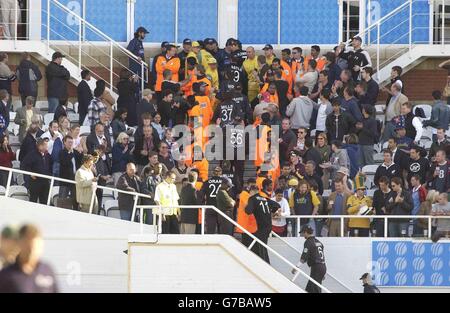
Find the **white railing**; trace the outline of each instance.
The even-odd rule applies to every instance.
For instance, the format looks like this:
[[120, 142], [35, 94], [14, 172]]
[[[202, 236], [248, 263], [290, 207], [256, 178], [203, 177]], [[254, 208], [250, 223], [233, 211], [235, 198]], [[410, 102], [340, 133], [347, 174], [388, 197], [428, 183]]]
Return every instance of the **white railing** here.
[[[139, 205], [140, 214], [141, 234], [143, 231], [143, 214], [145, 210], [157, 210], [158, 222], [157, 228], [159, 233], [161, 233], [162, 227], [162, 208], [175, 209], [173, 208], [182, 209], [201, 209], [201, 235], [205, 235], [205, 211], [209, 209], [214, 211], [234, 226], [250, 237], [252, 240], [251, 244], [246, 249], [251, 250], [256, 243], [261, 245], [283, 262], [288, 265], [290, 269], [295, 269], [296, 272], [291, 280], [293, 283], [300, 275], [309, 280], [317, 286], [321, 288], [322, 291], [330, 293], [328, 289], [319, 283], [308, 275], [298, 267], [292, 263], [283, 256], [262, 241], [224, 213], [214, 206], [204, 205], [206, 206], [186, 205], [171, 206], [149, 205]], [[156, 222], [153, 218], [153, 225], [156, 226]]]
[[[79, 71], [84, 68], [88, 68], [96, 79], [104, 79], [109, 85], [110, 90], [115, 91], [115, 83], [120, 77], [117, 71], [126, 70], [132, 74], [137, 74], [140, 82], [140, 89], [143, 90], [147, 81], [147, 77], [146, 73], [148, 68], [147, 64], [110, 37], [76, 13], [65, 6], [56, 0], [47, 0], [47, 9], [43, 10], [42, 21], [42, 25], [46, 30], [46, 36], [45, 41], [49, 52], [50, 47], [57, 50], [62, 41], [79, 53], [74, 57], [66, 55], [73, 63], [78, 65]], [[73, 30], [71, 26], [57, 17], [52, 12], [57, 12], [59, 11], [68, 14], [74, 18], [78, 27], [77, 31]], [[106, 52], [87, 39], [86, 37], [87, 31], [100, 39], [99, 41], [108, 42], [108, 48]], [[140, 74], [132, 72], [127, 64], [128, 60], [135, 62], [140, 65]], [[72, 36], [77, 37], [77, 41], [72, 40], [56, 30], [57, 26], [62, 27]], [[94, 69], [91, 68], [96, 67], [107, 73], [107, 77]], [[92, 51], [96, 51], [101, 57], [92, 57]], [[59, 40], [52, 39], [52, 36], [56, 36]]]
[[[374, 69], [379, 73], [382, 68], [407, 52], [411, 52], [415, 44], [440, 44], [444, 47], [446, 43], [445, 38], [446, 29], [445, 24], [445, 0], [408, 0], [375, 22], [369, 25], [362, 31], [355, 35], [362, 38], [367, 47], [375, 47], [374, 51], [370, 55]], [[420, 2], [429, 4], [429, 13], [418, 13], [413, 10], [415, 4]], [[417, 40], [414, 36], [415, 31], [427, 29], [429, 38], [426, 42]], [[429, 23], [425, 26], [414, 26], [414, 18], [425, 16], [429, 18]], [[399, 30], [406, 29], [387, 43], [382, 42], [388, 35], [393, 35], [394, 31]], [[382, 57], [389, 48], [396, 49], [399, 51], [388, 57]], [[441, 13], [434, 13], [434, 3], [440, 3], [443, 8]], [[387, 23], [391, 22], [395, 18], [395, 25], [392, 25], [384, 30], [381, 28]], [[439, 32], [440, 40], [435, 41], [433, 37], [439, 37], [434, 34], [435, 30]], [[441, 19], [441, 23], [435, 26], [435, 17]], [[345, 44], [349, 45], [352, 40], [348, 40]], [[377, 75], [377, 81], [381, 78]]]
[[[309, 280], [320, 288], [325, 292], [330, 293], [330, 291], [312, 278], [277, 252], [248, 231], [243, 227], [215, 207], [213, 206], [178, 206], [174, 207], [155, 205], [138, 205], [138, 199], [143, 198], [152, 199], [151, 196], [139, 193], [120, 190], [104, 186], [97, 186], [93, 190], [89, 210], [89, 214], [92, 214], [96, 195], [96, 188], [104, 190], [108, 190], [124, 194], [130, 195], [135, 197], [131, 217], [131, 222], [135, 221], [136, 211], [139, 208], [140, 227], [141, 233], [143, 233], [144, 217], [144, 210], [152, 210], [153, 218], [153, 225], [156, 226], [156, 222], [155, 215], [158, 215], [158, 233], [161, 233], [163, 216], [162, 212], [162, 208], [202, 209], [202, 220], [201, 234], [205, 235], [205, 211], [209, 209], [213, 210], [224, 218], [233, 225], [248, 235], [253, 240], [251, 244], [248, 248], [250, 250], [257, 242], [291, 268], [296, 270], [296, 273], [290, 281], [295, 282], [296, 278], [300, 275]], [[8, 171], [8, 176], [7, 183], [5, 192], [5, 196], [8, 197], [13, 173], [37, 177], [50, 180], [50, 185], [47, 205], [50, 205], [52, 194], [52, 189], [55, 181], [77, 185], [76, 182], [69, 180], [41, 174], [10, 168], [0, 166], [0, 171]], [[155, 214], [153, 210], [155, 209], [159, 211]]]
[[[340, 224], [340, 237], [345, 237], [345, 226], [344, 221], [350, 219], [362, 219], [383, 220], [384, 230], [384, 238], [388, 238], [388, 221], [391, 220], [401, 219], [406, 220], [411, 220], [426, 219], [428, 223], [428, 227], [427, 232], [424, 237], [432, 238], [432, 220], [441, 219], [450, 219], [450, 215], [446, 216], [421, 215], [292, 215], [287, 217], [282, 217], [288, 220], [293, 218], [296, 222], [297, 230], [298, 232], [300, 229], [300, 219], [324, 219], [339, 220]], [[404, 235], [406, 236], [406, 232]]]

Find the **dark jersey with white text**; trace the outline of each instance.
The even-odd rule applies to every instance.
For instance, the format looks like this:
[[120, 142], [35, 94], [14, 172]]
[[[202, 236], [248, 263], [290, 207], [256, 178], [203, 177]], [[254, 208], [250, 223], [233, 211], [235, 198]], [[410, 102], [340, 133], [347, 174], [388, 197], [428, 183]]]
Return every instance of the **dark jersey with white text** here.
[[205, 182], [204, 183], [202, 187], [202, 193], [206, 199], [206, 204], [208, 205], [212, 205], [216, 206], [216, 198], [222, 182], [223, 181], [222, 177], [218, 176], [214, 176], [210, 178]]
[[250, 215], [250, 214], [254, 214], [257, 224], [257, 228], [259, 233], [265, 233], [269, 234], [272, 228], [272, 213], [274, 213], [281, 207], [278, 203], [270, 199], [266, 194], [261, 192], [261, 193], [256, 194], [249, 198], [248, 203], [245, 209], [245, 212]]
[[303, 252], [301, 256], [301, 260], [307, 262], [308, 266], [312, 266], [318, 264], [325, 264], [324, 249], [324, 247], [322, 243], [313, 236], [305, 240]]

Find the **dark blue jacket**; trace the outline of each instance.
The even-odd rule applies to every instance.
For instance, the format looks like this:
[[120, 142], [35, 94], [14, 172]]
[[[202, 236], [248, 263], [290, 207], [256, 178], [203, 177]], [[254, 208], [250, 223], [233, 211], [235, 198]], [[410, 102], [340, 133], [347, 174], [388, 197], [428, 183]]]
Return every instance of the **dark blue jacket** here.
[[47, 153], [42, 156], [40, 152], [36, 149], [28, 154], [23, 161], [23, 167], [22, 165], [23, 170], [39, 174], [47, 175], [52, 177], [52, 161], [51, 156]]
[[333, 63], [329, 65], [328, 70], [328, 83], [326, 87], [326, 88], [331, 89], [335, 81], [340, 79], [340, 77], [342, 70], [338, 64], [334, 63]]
[[[133, 38], [129, 43], [127, 47], [127, 51], [128, 50], [136, 56], [142, 58], [140, 59], [145, 60], [143, 41], [137, 38]], [[130, 70], [136, 74], [140, 75], [141, 69], [141, 64], [137, 62], [133, 59], [129, 57], [129, 64]]]
[[351, 99], [347, 100], [344, 99], [346, 98], [341, 98], [341, 108], [344, 112], [348, 112], [356, 121], [357, 122], [362, 122], [363, 120], [363, 116], [360, 108], [356, 98], [352, 97]]
[[42, 74], [37, 65], [32, 62], [27, 60], [23, 60], [18, 67], [16, 71], [16, 75], [19, 82], [19, 93], [23, 96], [30, 96], [37, 97], [38, 91], [38, 83], [42, 78]]
[[112, 149], [112, 173], [118, 172], [122, 173], [126, 171], [126, 166], [128, 163], [133, 161], [133, 157], [130, 153], [131, 149], [133, 148], [133, 144], [129, 144], [127, 152], [123, 152], [124, 148], [125, 147], [121, 144], [115, 143]]
[[350, 178], [354, 178], [358, 172], [359, 170], [359, 162], [360, 150], [358, 145], [354, 144], [347, 144], [343, 145], [343, 148], [346, 149], [349, 158], [350, 164]]

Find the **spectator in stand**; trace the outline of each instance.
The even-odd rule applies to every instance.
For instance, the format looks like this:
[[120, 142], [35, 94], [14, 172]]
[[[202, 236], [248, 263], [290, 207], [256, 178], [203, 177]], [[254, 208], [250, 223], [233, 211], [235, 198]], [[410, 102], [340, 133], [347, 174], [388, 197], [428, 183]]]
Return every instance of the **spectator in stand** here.
[[67, 102], [63, 103], [60, 102], [58, 106], [56, 107], [54, 115], [54, 120], [59, 121], [60, 117], [64, 117], [63, 116], [67, 117]]
[[16, 76], [19, 82], [19, 93], [21, 97], [22, 102], [22, 106], [26, 106], [26, 99], [29, 95], [34, 98], [33, 104], [34, 106], [38, 93], [38, 83], [42, 78], [42, 74], [38, 66], [31, 61], [31, 54], [25, 51], [22, 55], [22, 60], [16, 70]]
[[354, 96], [355, 92], [353, 86], [349, 85], [348, 85], [344, 88], [343, 99], [341, 99], [341, 108], [346, 112], [350, 114], [356, 122], [362, 122], [363, 118], [363, 116], [357, 100]]
[[348, 64], [347, 60], [341, 57], [341, 52], [345, 50], [345, 45], [343, 42], [342, 44], [333, 48], [333, 51], [336, 57], [336, 62], [341, 69], [342, 70], [347, 70], [348, 68]]
[[0, 271], [5, 268], [15, 263], [16, 262], [16, 258], [19, 252], [18, 241], [18, 231], [15, 227], [9, 226], [5, 226], [2, 230], [0, 236]]
[[373, 106], [376, 104], [379, 92], [379, 86], [377, 82], [372, 78], [374, 71], [372, 67], [368, 66], [366, 66], [361, 70], [361, 74], [362, 80], [366, 82], [367, 84], [367, 91], [364, 97], [360, 99], [360, 103], [363, 104], [369, 104]]
[[60, 134], [64, 137], [70, 133], [70, 121], [67, 116], [63, 116], [58, 119], [59, 130], [58, 128], [58, 130]]
[[161, 182], [168, 171], [167, 167], [163, 164], [158, 161], [158, 153], [153, 151], [149, 153], [148, 157], [148, 161], [147, 165], [143, 168], [141, 175], [141, 178], [144, 177], [143, 173], [146, 168], [149, 168], [153, 170], [156, 170], [156, 168], [160, 168], [160, 171], [156, 174], [154, 175], [161, 175]]
[[128, 164], [132, 162], [133, 160], [134, 145], [129, 142], [129, 137], [126, 133], [122, 132], [118, 136], [114, 145], [112, 149], [112, 167], [111, 172], [112, 170], [113, 178], [115, 173], [124, 173]]
[[448, 138], [446, 136], [445, 129], [443, 128], [438, 128], [436, 132], [436, 137], [433, 141], [433, 142], [430, 148], [428, 157], [433, 163], [434, 161], [437, 150], [444, 150], [446, 153], [447, 158], [450, 158], [450, 142]]
[[39, 116], [33, 116], [31, 120], [31, 124], [29, 127], [20, 147], [19, 160], [21, 162], [24, 160], [27, 155], [33, 151], [35, 151], [37, 146], [36, 145], [37, 140], [43, 133], [43, 132], [40, 128], [40, 126], [41, 120]]
[[[333, 109], [331, 104], [329, 100], [330, 100], [330, 90], [328, 89], [323, 89], [320, 93], [318, 104], [317, 112], [317, 116], [315, 125], [316, 133], [316, 138], [321, 133], [325, 133], [327, 132], [326, 123], [327, 116], [333, 112]], [[316, 143], [317, 145], [317, 140]]]
[[156, 113], [156, 108], [154, 104], [153, 97], [154, 92], [152, 90], [148, 89], [144, 89], [143, 93], [142, 94], [142, 100], [138, 103], [137, 108], [138, 125], [141, 126], [142, 124], [142, 120], [141, 118], [144, 113], [148, 113], [152, 115], [152, 114]]
[[22, 226], [19, 231], [17, 246], [18, 254], [15, 263], [3, 269], [0, 273], [0, 293], [58, 293], [58, 288], [56, 276], [50, 266], [45, 263], [41, 260], [44, 242], [40, 231], [34, 225], [28, 224]]
[[354, 81], [360, 80], [361, 70], [366, 67], [371, 67], [372, 65], [371, 59], [369, 53], [361, 48], [362, 44], [362, 40], [360, 36], [355, 36], [352, 40], [352, 44], [353, 50], [345, 51], [340, 55], [348, 61], [348, 67], [352, 72], [352, 77]]
[[[140, 178], [136, 174], [136, 166], [131, 162], [126, 165], [126, 171], [118, 180], [116, 186], [117, 189], [129, 192], [136, 193], [141, 193], [141, 182]], [[121, 219], [124, 220], [131, 221], [135, 200], [135, 196], [120, 192], [118, 194], [118, 204], [120, 212]]]
[[287, 118], [283, 118], [281, 126], [282, 126], [282, 130], [280, 134], [280, 137], [278, 141], [280, 148], [280, 161], [283, 162], [288, 160], [290, 151], [293, 149], [296, 144], [296, 134], [292, 131], [291, 126], [290, 120]]
[[[361, 210], [366, 205], [368, 211], [364, 212], [364, 215], [372, 214], [371, 209], [369, 210], [372, 206], [372, 199], [365, 195], [366, 191], [365, 182], [365, 176], [358, 174], [355, 178], [355, 185], [356, 193], [348, 198], [347, 203], [347, 215], [361, 215]], [[348, 220], [348, 225], [350, 233], [350, 237], [369, 237], [370, 231], [370, 219], [356, 218], [352, 218]]]
[[132, 133], [127, 130], [127, 126], [126, 121], [128, 113], [126, 108], [121, 108], [116, 111], [114, 115], [114, 119], [111, 124], [113, 139], [116, 140], [120, 133]]
[[105, 90], [102, 86], [97, 86], [94, 91], [94, 97], [91, 101], [88, 107], [87, 112], [88, 125], [92, 128], [94, 128], [96, 124], [100, 122], [100, 113], [106, 113], [107, 109], [106, 105], [103, 102], [101, 98]]
[[[419, 211], [417, 215], [424, 216], [431, 215], [432, 209], [433, 204], [437, 202], [437, 199], [440, 193], [434, 190], [429, 190], [426, 197], [425, 201], [420, 204]], [[431, 234], [428, 233], [429, 221], [428, 219], [418, 219], [414, 229], [414, 234], [418, 236], [422, 234], [425, 238], [429, 235], [433, 234], [436, 227], [434, 226], [431, 227]], [[432, 223], [433, 226], [433, 220]]]
[[299, 83], [308, 88], [308, 94], [312, 92], [314, 87], [318, 81], [319, 75], [318, 71], [316, 69], [318, 65], [316, 61], [311, 59], [308, 63], [308, 68], [307, 66], [306, 72], [302, 77], [296, 80]]
[[434, 100], [433, 107], [431, 113], [431, 119], [423, 121], [423, 127], [431, 126], [433, 129], [433, 140], [436, 136], [437, 129], [441, 128], [447, 131], [449, 127], [450, 119], [450, 108], [442, 100], [442, 93], [438, 90], [436, 90], [431, 93]]
[[[434, 204], [432, 207], [431, 215], [434, 216], [449, 216], [450, 214], [450, 204], [448, 201], [448, 194], [446, 193], [440, 193], [437, 199], [438, 199], [438, 203]], [[439, 235], [441, 238], [441, 236], [448, 237], [450, 233], [450, 219], [437, 219], [436, 224], [436, 231]]]
[[392, 151], [388, 149], [384, 149], [383, 152], [383, 162], [377, 169], [375, 173], [374, 180], [374, 184], [378, 186], [379, 182], [382, 177], [386, 177], [389, 180], [393, 178], [393, 177], [397, 177], [401, 178], [402, 177], [402, 173], [401, 169], [399, 165], [393, 162], [392, 153]]
[[[386, 209], [387, 215], [410, 215], [413, 208], [413, 201], [410, 192], [402, 187], [402, 182], [401, 178], [395, 177], [391, 181], [391, 187], [393, 192], [392, 196], [388, 199], [388, 203]], [[390, 219], [388, 223], [389, 231], [389, 237], [405, 237], [407, 233], [407, 229], [409, 221], [408, 219], [400, 219], [396, 218], [394, 219]]]
[[305, 172], [304, 179], [305, 179], [309, 182], [310, 186], [313, 181], [317, 186], [317, 194], [322, 196], [323, 192], [323, 185], [321, 175], [319, 175], [316, 171], [316, 165], [317, 163], [311, 160], [310, 160], [306, 162], [305, 167]]
[[[389, 199], [394, 199], [394, 192], [390, 188], [390, 182], [389, 178], [385, 176], [381, 176], [378, 181], [378, 189], [374, 192], [373, 201], [373, 207], [375, 210], [375, 216], [381, 216], [388, 215], [387, 208], [389, 203]], [[384, 237], [385, 227], [384, 229], [385, 222], [384, 224], [384, 219], [378, 219], [374, 218], [375, 230], [375, 235], [378, 237]]]
[[[181, 197], [181, 195], [182, 183], [183, 179], [188, 179], [189, 174], [192, 170], [192, 168], [186, 165], [186, 153], [182, 152], [179, 157], [174, 168], [172, 170], [176, 175], [177, 177], [175, 183], [177, 187], [177, 193], [178, 191]], [[197, 180], [198, 182], [198, 176], [197, 178], [196, 182]]]
[[114, 113], [113, 106], [114, 106], [116, 102], [109, 91], [106, 88], [106, 83], [105, 81], [100, 79], [96, 81], [96, 89], [102, 90], [104, 92], [98, 97], [106, 108], [106, 113], [107, 113], [113, 117]]
[[179, 196], [174, 183], [177, 176], [172, 172], [168, 171], [165, 175], [164, 181], [157, 185], [154, 199], [157, 205], [163, 206], [160, 213], [158, 209], [153, 212], [161, 217], [162, 217], [162, 234], [178, 234], [180, 233], [178, 221], [179, 211], [178, 204]]
[[[320, 203], [320, 202], [315, 192], [311, 191], [309, 183], [305, 180], [300, 180], [298, 184], [297, 189], [291, 196], [289, 200], [289, 206], [293, 209], [294, 215], [304, 215], [308, 216], [313, 215], [317, 215]], [[311, 227], [315, 227], [315, 223], [313, 219], [305, 218], [300, 219], [300, 227], [308, 223]], [[295, 223], [293, 226], [293, 233], [295, 234], [298, 229]]]
[[430, 170], [427, 174], [427, 185], [429, 189], [435, 190], [441, 193], [444, 192], [450, 192], [450, 161], [447, 160], [446, 156], [446, 152], [443, 150], [438, 150], [436, 153], [435, 160], [431, 166]]
[[158, 161], [166, 166], [166, 168], [170, 171], [175, 165], [175, 163], [170, 153], [169, 146], [165, 143], [161, 142], [159, 145], [158, 150], [159, 151], [158, 156]]
[[52, 60], [46, 68], [47, 90], [48, 106], [49, 104], [48, 113], [54, 113], [57, 106], [61, 103], [67, 102], [68, 98], [68, 89], [67, 84], [70, 79], [70, 73], [62, 64], [62, 59], [66, 56], [59, 52], [55, 52], [52, 56]]
[[172, 112], [171, 111], [174, 101], [174, 96], [173, 91], [169, 90], [165, 90], [161, 92], [161, 96], [162, 100], [158, 103], [158, 109], [154, 116], [157, 114], [160, 116], [161, 124], [161, 125], [165, 126], [170, 127], [170, 121], [172, 116]]
[[[65, 136], [63, 140], [64, 147], [59, 154], [60, 173], [59, 177], [65, 179], [73, 181], [75, 178], [76, 171], [80, 168], [82, 160], [82, 154], [78, 151], [73, 148], [74, 139], [70, 136]], [[70, 198], [71, 202], [71, 209], [77, 209], [76, 196], [76, 186], [70, 183], [60, 182], [59, 198], [63, 199]]]
[[391, 86], [391, 90], [392, 96], [387, 106], [386, 111], [386, 117], [385, 130], [383, 136], [383, 142], [389, 138], [393, 132], [394, 126], [391, 122], [395, 117], [401, 115], [401, 108], [402, 104], [407, 103], [409, 100], [405, 95], [401, 93], [402, 88], [400, 83], [396, 82]]
[[319, 73], [319, 77], [317, 82], [309, 96], [313, 101], [317, 102], [320, 94], [323, 90], [327, 90], [331, 91], [331, 87], [327, 87], [329, 86], [328, 70], [324, 70]]
[[[9, 140], [8, 136], [4, 135], [0, 135], [0, 166], [5, 167], [12, 168], [12, 161], [16, 159], [16, 154], [12, 150], [11, 146], [9, 144]], [[2, 186], [6, 187], [9, 172], [1, 170], [0, 173], [0, 186]]]
[[423, 150], [420, 146], [413, 146], [410, 150], [410, 157], [404, 161], [403, 165], [403, 169], [407, 172], [407, 181], [410, 182], [413, 175], [418, 175], [420, 178], [421, 184], [425, 184], [426, 180], [427, 174], [430, 168], [430, 162], [426, 158], [422, 156]]
[[[201, 201], [197, 195], [197, 191], [195, 187], [198, 177], [198, 173], [192, 170], [188, 175], [188, 183], [182, 187], [180, 195], [180, 205], [184, 206], [187, 205], [201, 205]], [[196, 227], [198, 224], [198, 209], [181, 208], [180, 219], [180, 234], [196, 234]]]
[[59, 132], [59, 127], [58, 122], [54, 120], [49, 123], [49, 127], [47, 131], [40, 136], [40, 138], [47, 139], [48, 141], [48, 153], [51, 155], [53, 151], [53, 148], [55, 144], [57, 145], [61, 144], [62, 147], [62, 141], [63, 137]]
[[308, 91], [307, 87], [303, 86], [302, 87], [300, 83], [296, 83], [294, 89], [296, 94], [299, 94], [299, 96], [293, 99], [286, 109], [286, 116], [290, 117], [291, 124], [294, 131], [302, 127], [308, 129], [310, 128], [310, 122], [312, 114], [314, 107], [314, 103], [308, 96]]
[[343, 141], [344, 135], [347, 135], [355, 124], [356, 122], [352, 116], [346, 112], [341, 109], [341, 104], [339, 99], [334, 99], [332, 103], [333, 112], [328, 115], [325, 123], [327, 131], [328, 142], [338, 141], [341, 142]]
[[419, 117], [412, 113], [412, 107], [411, 103], [408, 102], [401, 105], [401, 112], [402, 116], [404, 119], [406, 134], [407, 137], [412, 139], [414, 143], [418, 144], [422, 136], [423, 132], [423, 128], [421, 119]]
[[[47, 140], [43, 139], [38, 139], [36, 145], [37, 149], [29, 153], [25, 158], [22, 165], [23, 170], [34, 173], [43, 175], [52, 176], [52, 163], [51, 158], [47, 151], [48, 145]], [[48, 195], [50, 186], [50, 183], [48, 179], [34, 176], [31, 176], [29, 187], [30, 199], [31, 202], [38, 202], [42, 204], [47, 204]]]
[[[106, 154], [106, 145], [100, 145], [93, 151], [92, 155], [94, 159], [92, 170], [95, 176], [98, 180], [97, 182], [98, 186], [105, 186], [109, 183], [113, 182], [111, 174], [111, 160], [109, 154]], [[98, 203], [102, 203], [103, 189], [97, 188], [96, 193]]]
[[8, 133], [7, 129], [9, 125], [10, 119], [9, 112], [10, 114], [10, 94], [4, 89], [0, 89], [0, 133]]
[[81, 144], [80, 129], [80, 125], [78, 124], [72, 124], [70, 128], [70, 131], [69, 135], [73, 138], [74, 142], [73, 147], [75, 149], [80, 153], [83, 154], [87, 153], [87, 149], [85, 152], [83, 149], [83, 145]]
[[388, 94], [388, 96], [386, 102], [386, 106], [388, 106], [393, 95], [394, 95], [391, 90], [392, 85], [397, 84], [400, 86], [402, 94], [404, 91], [404, 85], [402, 80], [401, 79], [401, 75], [403, 71], [403, 69], [399, 66], [393, 66], [391, 70], [391, 78], [390, 83], [386, 87], [382, 87], [381, 90], [386, 93]]
[[[145, 59], [145, 54], [143, 42], [145, 38], [146, 34], [150, 33], [143, 27], [141, 25], [134, 34], [134, 38], [128, 44], [127, 48], [131, 53], [137, 57], [137, 60], [133, 59], [134, 58], [129, 58], [129, 67], [132, 72], [138, 76], [142, 78], [143, 77], [142, 72], [142, 63]], [[147, 68], [144, 68], [144, 73], [146, 72]]]
[[[347, 211], [347, 203], [352, 193], [345, 191], [343, 180], [337, 179], [334, 182], [334, 187], [335, 191], [331, 193], [328, 199], [328, 215], [345, 215]], [[341, 219], [328, 219], [328, 230], [329, 228], [328, 237], [339, 237], [344, 236], [347, 232], [347, 224], [348, 223], [344, 222], [344, 234], [341, 234]]]
[[94, 157], [88, 154], [83, 156], [82, 163], [81, 167], [77, 171], [75, 175], [76, 187], [76, 197], [79, 208], [81, 212], [89, 213], [92, 197], [93, 199], [93, 203], [92, 212], [97, 215], [98, 211], [98, 205], [97, 198], [93, 195], [97, 187], [97, 183], [98, 179], [94, 175], [92, 168], [94, 164]]
[[342, 71], [341, 67], [336, 63], [336, 57], [335, 53], [330, 51], [325, 54], [326, 62], [326, 67], [328, 70], [328, 83], [326, 84], [326, 88], [331, 89], [331, 88], [336, 80], [339, 80], [340, 75]]
[[91, 72], [85, 68], [81, 73], [82, 81], [78, 84], [77, 89], [78, 110], [79, 116], [79, 122], [82, 126], [84, 124], [85, 118], [88, 112], [88, 108], [93, 98], [93, 94], [88, 82], [91, 80]]
[[134, 158], [137, 165], [141, 168], [147, 164], [149, 155], [156, 150], [160, 142], [159, 137], [151, 126], [147, 125], [143, 127], [143, 134], [137, 137], [135, 135], [135, 143]]
[[360, 148], [358, 144], [358, 138], [355, 134], [351, 133], [345, 137], [345, 145], [344, 143], [343, 148], [347, 153], [350, 167], [346, 167], [350, 170], [350, 178], [353, 179], [356, 175], [358, 172], [360, 168], [359, 158], [361, 153], [359, 149]]
[[23, 141], [25, 137], [26, 133], [30, 126], [32, 122], [34, 116], [40, 118], [40, 109], [33, 107], [35, 100], [32, 96], [28, 96], [25, 101], [25, 105], [17, 110], [16, 115], [14, 119], [15, 124], [19, 125], [19, 141]]
[[117, 85], [117, 88], [119, 96], [117, 100], [117, 109], [126, 108], [128, 112], [127, 120], [127, 124], [132, 127], [136, 126], [138, 121], [137, 110], [136, 112], [137, 102], [137, 96], [139, 92], [139, 88], [138, 84], [139, 78], [136, 74], [134, 75], [126, 69], [123, 69], [120, 74], [120, 80]]
[[101, 145], [105, 146], [106, 148], [106, 153], [110, 154], [112, 150], [111, 145], [111, 141], [106, 138], [105, 135], [105, 129], [104, 125], [99, 122], [95, 125], [94, 131], [90, 133], [86, 140], [86, 144], [87, 148], [89, 154], [91, 154]]
[[374, 151], [374, 146], [378, 141], [378, 134], [377, 123], [374, 117], [375, 112], [374, 107], [369, 104], [364, 104], [362, 108], [362, 112], [364, 117], [363, 121], [356, 124], [357, 133], [358, 137], [360, 154], [359, 161], [360, 166], [363, 167], [374, 163], [373, 157]]
[[350, 168], [350, 164], [349, 157], [346, 150], [342, 148], [342, 143], [338, 141], [334, 141], [331, 146], [332, 154], [329, 162], [320, 164], [319, 166], [324, 169], [326, 169], [330, 174], [330, 179], [334, 179], [338, 170], [342, 167], [346, 168]]
[[[427, 192], [427, 190], [421, 185], [420, 181], [420, 177], [417, 175], [413, 175], [410, 182], [411, 186], [411, 196], [413, 203], [413, 208], [411, 214], [412, 216], [418, 215], [420, 208], [420, 204], [426, 200]], [[422, 235], [423, 231], [421, 230], [417, 231], [417, 224], [418, 220], [414, 219], [412, 222], [413, 226], [413, 235]]]
[[[6, 90], [9, 95], [13, 94], [12, 93], [12, 82], [16, 80], [16, 76], [14, 72], [12, 71], [8, 65], [8, 62], [9, 58], [7, 53], [1, 52], [0, 55], [0, 90]], [[11, 104], [12, 100], [10, 97], [8, 100], [8, 108]]]
[[192, 40], [188, 38], [184, 38], [182, 48], [183, 50], [177, 55], [180, 60], [179, 78], [180, 80], [181, 81], [185, 79], [186, 61], [188, 54], [191, 52], [192, 48]]
[[263, 49], [265, 58], [266, 60], [266, 64], [270, 66], [271, 66], [274, 58], [276, 58], [276, 54], [275, 56], [273, 49], [274, 50], [272, 45], [270, 44], [266, 44]]
[[166, 47], [166, 51], [165, 55], [162, 55], [154, 59], [157, 78], [155, 86], [155, 92], [158, 93], [162, 91], [161, 86], [163, 79], [163, 74], [164, 70], [169, 69], [172, 73], [172, 80], [178, 83], [179, 79], [178, 74], [180, 67], [180, 59], [176, 56], [177, 49], [175, 45], [167, 44]]
[[290, 217], [290, 209], [288, 201], [283, 197], [283, 193], [284, 193], [283, 189], [276, 189], [275, 192], [275, 196], [271, 199], [274, 201], [278, 203], [281, 209], [281, 211], [278, 217], [272, 217], [272, 231], [273, 231], [277, 234], [282, 237], [286, 237], [287, 233], [286, 221], [286, 217]]
[[404, 151], [403, 148], [398, 146], [397, 139], [392, 137], [388, 139], [388, 148], [392, 153], [392, 159], [395, 164], [396, 164], [401, 168], [404, 161], [404, 158], [408, 158], [408, 155], [405, 149]]
[[[305, 163], [309, 161], [313, 161], [314, 165], [322, 163], [321, 162], [321, 156], [319, 150], [313, 146], [313, 140], [310, 136], [305, 139], [305, 151], [302, 159], [303, 163]], [[322, 176], [323, 172], [321, 168], [317, 168], [317, 173], [318, 171], [319, 176]]]
[[306, 128], [302, 127], [301, 126], [298, 130], [298, 133], [296, 145], [295, 144], [294, 150], [298, 152], [300, 157], [301, 156], [303, 157], [306, 150], [305, 143], [306, 138], [308, 134], [308, 130]]

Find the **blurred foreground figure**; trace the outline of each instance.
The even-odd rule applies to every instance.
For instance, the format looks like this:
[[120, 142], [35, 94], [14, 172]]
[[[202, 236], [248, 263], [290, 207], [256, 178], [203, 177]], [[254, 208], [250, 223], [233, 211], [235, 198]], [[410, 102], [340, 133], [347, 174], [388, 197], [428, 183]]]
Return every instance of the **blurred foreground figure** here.
[[0, 271], [0, 293], [54, 293], [58, 292], [56, 278], [51, 268], [40, 261], [43, 249], [43, 239], [38, 229], [32, 225], [25, 225], [20, 228], [18, 236], [18, 245], [19, 253], [15, 262]]
[[18, 237], [18, 233], [16, 229], [7, 225], [2, 231], [0, 237], [0, 270], [7, 267], [15, 262], [18, 252], [18, 243], [17, 241]]

